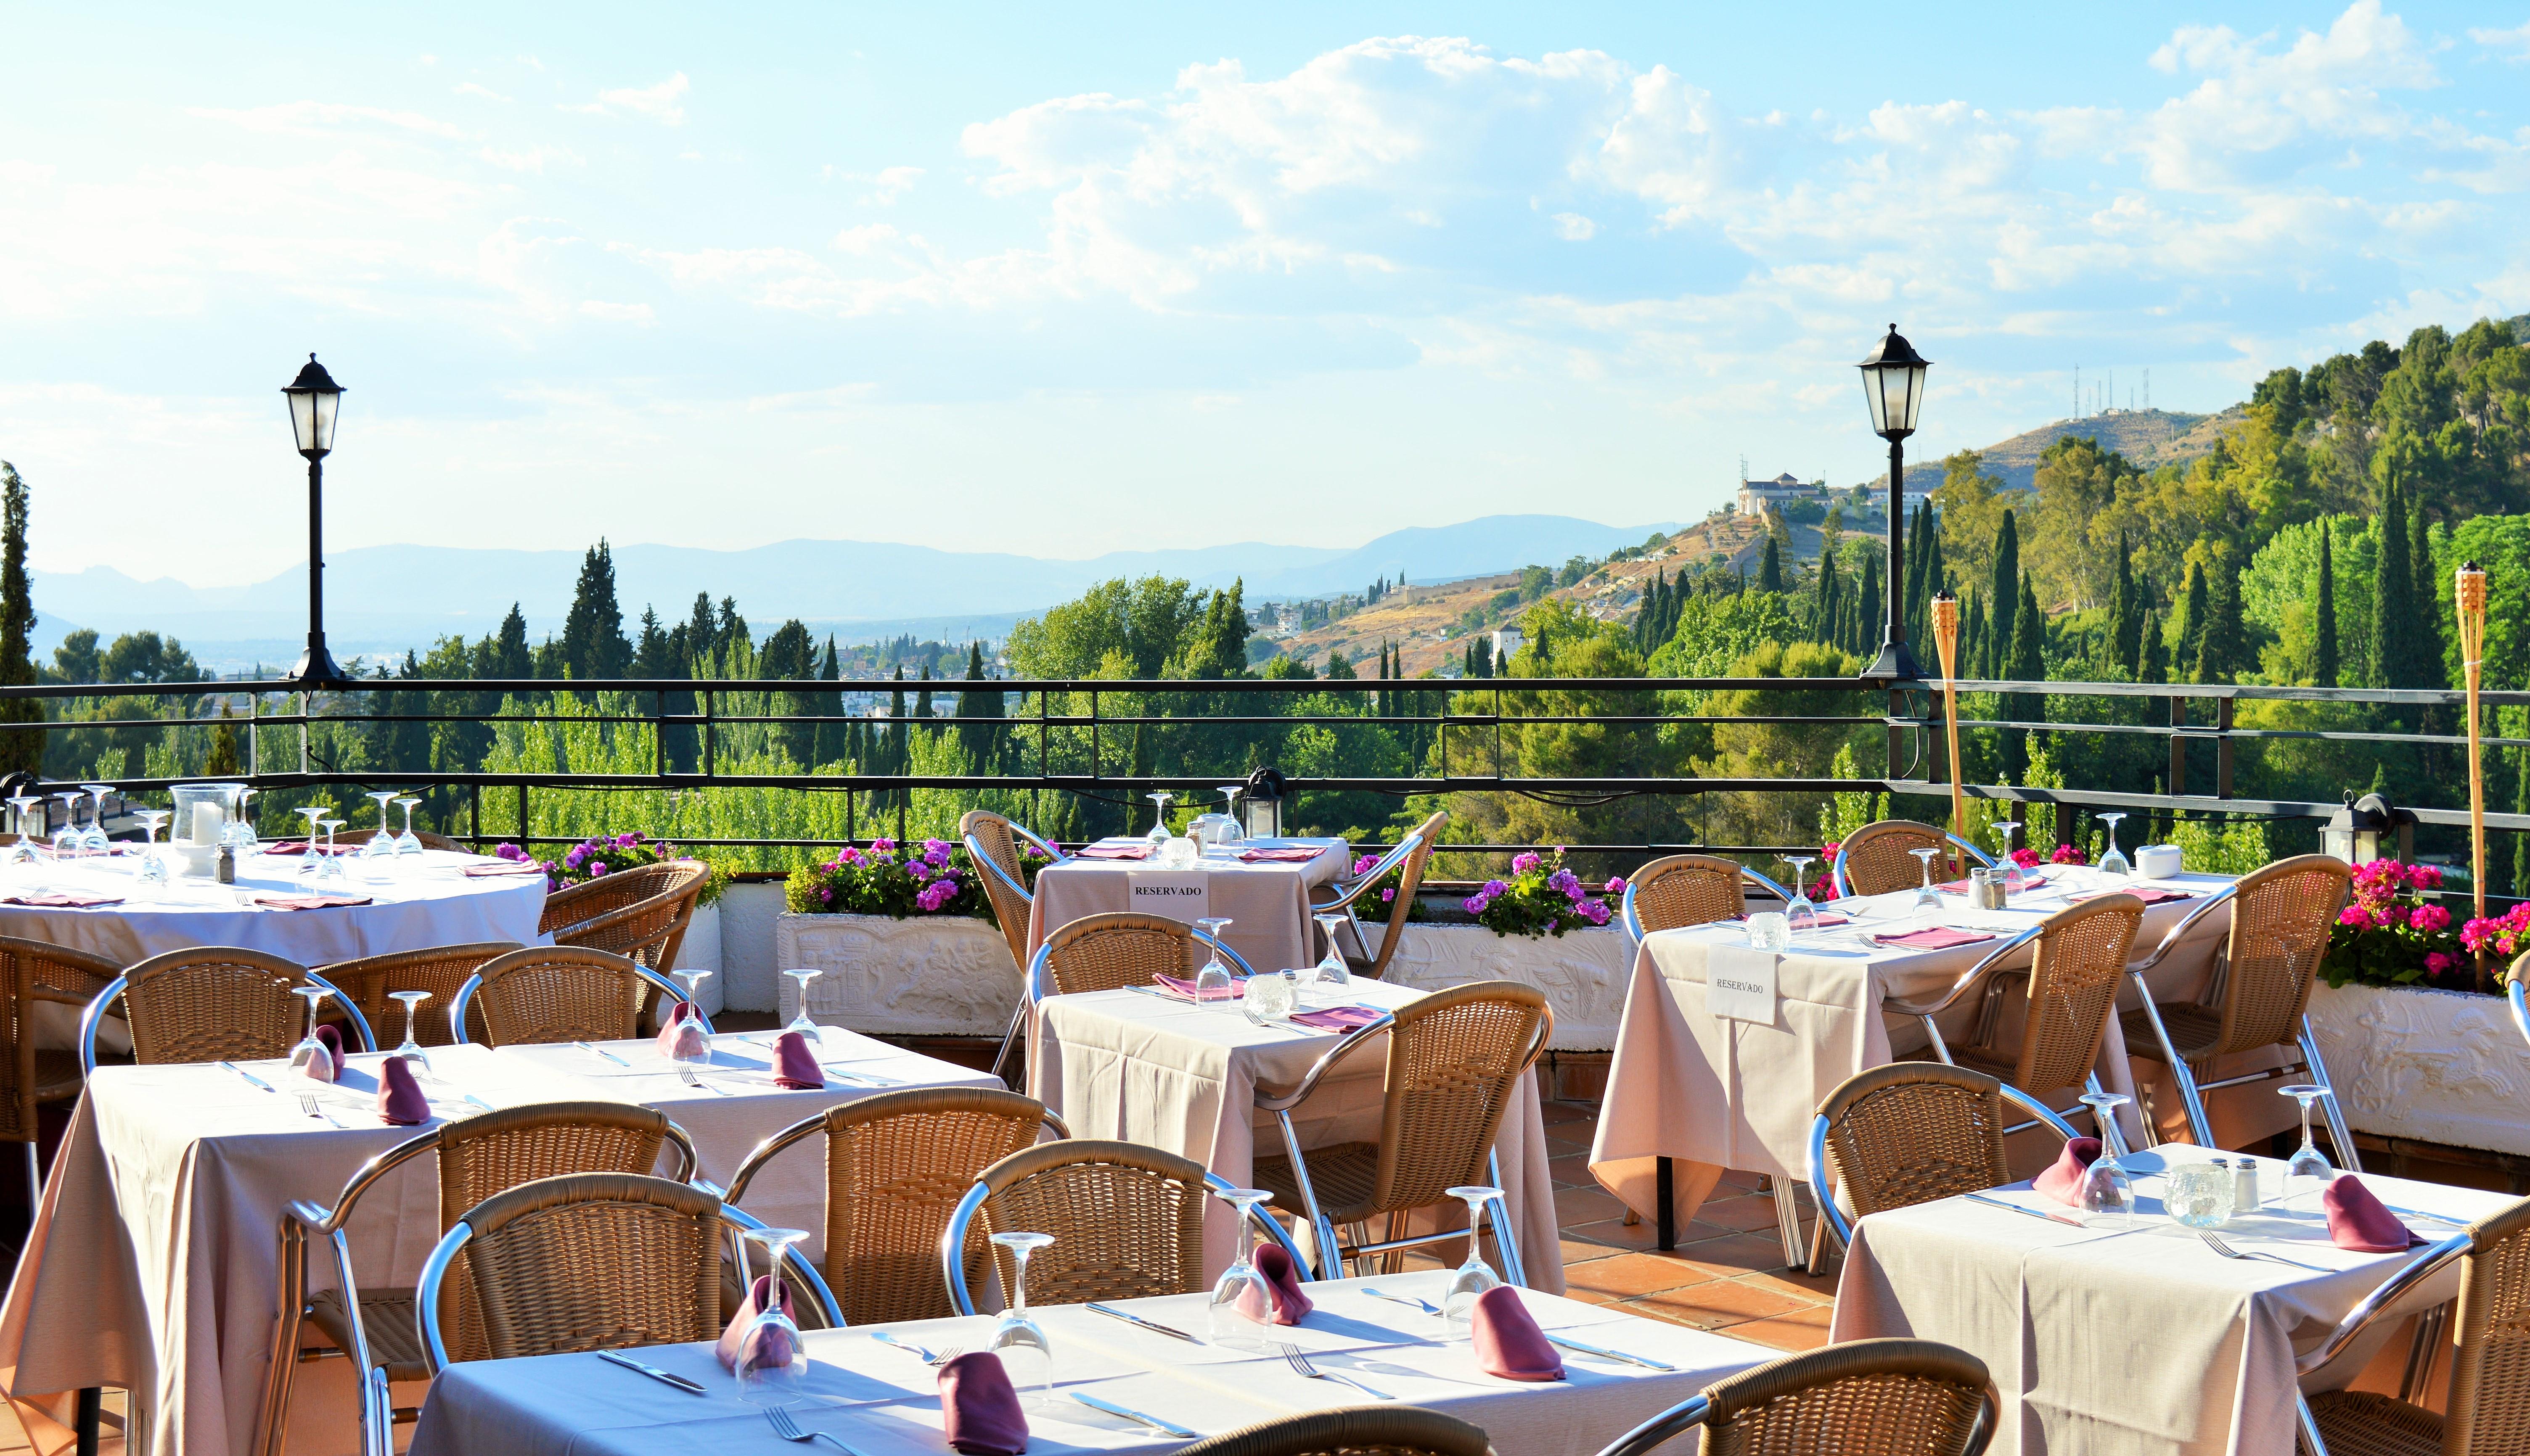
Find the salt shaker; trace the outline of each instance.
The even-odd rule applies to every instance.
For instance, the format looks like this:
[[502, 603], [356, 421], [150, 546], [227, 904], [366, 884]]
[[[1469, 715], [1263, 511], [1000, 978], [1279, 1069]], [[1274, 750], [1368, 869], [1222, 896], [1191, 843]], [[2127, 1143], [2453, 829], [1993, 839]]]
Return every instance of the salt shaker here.
[[[2230, 1190], [2236, 1190], [2236, 1176], [2233, 1171], [2231, 1159], [2222, 1157], [2216, 1157], [2208, 1159], [2208, 1164], [2218, 1176], [2219, 1185]], [[2233, 1216], [2237, 1213], [2236, 1202], [2234, 1202]]]
[[234, 844], [224, 841], [218, 846], [215, 868], [216, 883], [223, 885], [234, 885], [236, 881], [236, 861]]
[[2259, 1190], [2259, 1167], [2256, 1158], [2244, 1156], [2238, 1159], [2234, 1165], [2234, 1217], [2258, 1212], [2262, 1206]]

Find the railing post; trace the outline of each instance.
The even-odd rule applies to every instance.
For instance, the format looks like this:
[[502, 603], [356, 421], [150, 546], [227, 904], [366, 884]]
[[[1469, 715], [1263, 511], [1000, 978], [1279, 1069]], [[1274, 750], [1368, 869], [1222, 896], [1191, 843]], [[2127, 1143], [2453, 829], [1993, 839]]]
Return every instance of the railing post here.
[[1886, 764], [1884, 778], [1890, 780], [1898, 779], [1906, 766], [1902, 759], [1901, 733], [1905, 731], [1896, 721], [1901, 716], [1902, 694], [1894, 688], [1887, 693], [1886, 717], [1889, 721], [1885, 730], [1886, 738]]
[[[2174, 730], [2170, 738], [2167, 793], [2173, 797], [2184, 795], [2186, 777], [2186, 738]], [[2168, 699], [2170, 722], [2173, 730], [2185, 728], [2188, 722], [2187, 698], [2174, 696]]]
[[522, 851], [533, 855], [528, 846], [529, 831], [529, 786], [522, 782], [518, 785], [518, 830]]
[[2233, 797], [2234, 778], [2234, 741], [2229, 735], [2234, 723], [2234, 700], [2227, 696], [2218, 700], [2218, 730], [2221, 735], [2217, 740], [2216, 797], [2226, 799]]
[[[1094, 782], [1102, 777], [1102, 754], [1100, 725], [1100, 694], [1094, 689], [1088, 693], [1091, 739], [1090, 744], [1090, 777]], [[1127, 822], [1129, 827], [1130, 817], [1128, 802]]]
[[667, 775], [667, 760], [665, 744], [666, 718], [665, 707], [665, 691], [654, 692], [653, 716], [654, 743], [654, 775], [664, 780]]
[[701, 765], [703, 778], [708, 781], [715, 776], [716, 739], [715, 727], [715, 694], [708, 689], [699, 695], [704, 721], [701, 727]]
[[470, 840], [476, 850], [480, 851], [482, 840], [481, 814], [481, 784], [468, 784]]

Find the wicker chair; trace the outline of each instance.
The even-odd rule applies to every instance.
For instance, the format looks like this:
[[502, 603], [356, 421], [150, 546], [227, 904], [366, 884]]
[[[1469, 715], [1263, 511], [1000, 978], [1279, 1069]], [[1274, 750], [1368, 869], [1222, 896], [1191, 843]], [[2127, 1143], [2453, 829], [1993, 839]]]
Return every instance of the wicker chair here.
[[[287, 1205], [281, 1223], [279, 1315], [254, 1450], [261, 1456], [282, 1456], [295, 1369], [306, 1357], [300, 1349], [302, 1324], [311, 1322], [363, 1372], [359, 1439], [366, 1456], [388, 1456], [392, 1424], [412, 1420], [415, 1412], [391, 1408], [390, 1382], [428, 1379], [418, 1339], [413, 1288], [361, 1290], [336, 1233], [347, 1226], [361, 1197], [394, 1169], [417, 1158], [435, 1154], [439, 1174], [437, 1229], [444, 1234], [462, 1212], [510, 1187], [566, 1173], [650, 1173], [667, 1146], [678, 1150], [678, 1178], [691, 1178], [699, 1164], [688, 1136], [660, 1111], [626, 1104], [575, 1101], [515, 1106], [433, 1127], [374, 1157], [352, 1176], [330, 1209], [302, 1201]], [[481, 1320], [461, 1261], [455, 1295], [453, 1345], [460, 1359], [482, 1358]], [[306, 1250], [311, 1237], [331, 1252], [336, 1286], [309, 1294]]]
[[1021, 868], [1020, 843], [1060, 864], [1068, 858], [1057, 846], [1004, 817], [985, 810], [969, 810], [961, 819], [958, 832], [975, 867], [1012, 954], [1015, 969], [1024, 972], [1028, 961], [1028, 930], [1033, 896]]
[[0, 1103], [0, 1140], [19, 1142], [25, 1150], [30, 1208], [40, 1203], [41, 1182], [37, 1149], [39, 1105], [77, 1100], [82, 1085], [82, 1060], [76, 1052], [37, 1049], [33, 1007], [44, 1002], [82, 1009], [121, 975], [121, 967], [108, 959], [43, 942], [0, 937], [0, 985], [5, 985], [6, 1006], [0, 1009], [0, 1075], [6, 1078], [5, 1101]]
[[1368, 944], [1355, 908], [1360, 898], [1389, 874], [1402, 869], [1402, 875], [1390, 907], [1380, 949], [1374, 956], [1337, 947], [1353, 975], [1378, 980], [1402, 944], [1413, 902], [1434, 848], [1439, 842], [1448, 818], [1446, 810], [1434, 813], [1356, 880], [1350, 889], [1312, 901], [1313, 914], [1343, 913], [1348, 919], [1357, 947], [1366, 947]]
[[710, 877], [708, 867], [696, 861], [678, 859], [595, 878], [553, 893], [545, 900], [538, 932], [552, 936], [553, 944], [606, 950], [634, 959], [653, 972], [672, 970], [697, 901]]
[[1927, 1340], [1884, 1338], [1849, 1342], [1777, 1360], [1718, 1381], [1694, 1398], [1657, 1416], [1603, 1450], [1599, 1456], [1643, 1456], [1689, 1429], [1701, 1427], [1703, 1456], [1758, 1456], [1762, 1453], [1832, 1452], [1839, 1456], [1980, 1456], [1999, 1426], [1999, 1399], [1985, 1364], [1962, 1350]]
[[[131, 1030], [135, 1061], [142, 1065], [284, 1056], [303, 1034], [305, 1010], [291, 989], [304, 985], [333, 986], [325, 978], [284, 958], [248, 948], [212, 946], [179, 949], [148, 958], [114, 979], [90, 1000], [82, 1016], [80, 1052], [82, 1078], [97, 1065], [97, 1032], [111, 1005], [120, 998]], [[374, 1048], [375, 1042], [364, 1015], [343, 998], [361, 1045]]]
[[822, 1132], [826, 1141], [825, 1271], [829, 1288], [839, 1288], [843, 1318], [854, 1325], [954, 1316], [939, 1275], [940, 1238], [960, 1198], [986, 1167], [1036, 1143], [1040, 1126], [1062, 1139], [1069, 1135], [1061, 1119], [1033, 1099], [994, 1089], [913, 1088], [862, 1098], [793, 1124], [761, 1142], [736, 1169], [724, 1198], [737, 1206], [764, 1165], [796, 1143]]
[[2530, 951], [2526, 951], [2511, 964], [2506, 977], [2506, 995], [2514, 1023], [2525, 1039], [2530, 1039]]
[[[1520, 1082], [1551, 1037], [1553, 1016], [1542, 992], [1519, 983], [1493, 980], [1440, 990], [1345, 1036], [1288, 1092], [1259, 1087], [1255, 1105], [1276, 1115], [1286, 1154], [1254, 1158], [1254, 1185], [1274, 1192], [1276, 1206], [1307, 1216], [1315, 1232], [1322, 1277], [1339, 1277], [1346, 1250], [1337, 1237], [1336, 1224], [1362, 1225], [1371, 1217], [1454, 1203], [1446, 1190], [1463, 1184], [1502, 1186], [1493, 1145]], [[1339, 1143], [1303, 1154], [1291, 1115], [1338, 1063], [1383, 1035], [1387, 1046], [1382, 1128], [1377, 1143]], [[1462, 1236], [1458, 1230], [1402, 1237], [1392, 1215], [1388, 1239], [1375, 1243], [1356, 1237], [1349, 1252], [1355, 1260]], [[1498, 1220], [1492, 1224], [1499, 1259], [1511, 1283], [1526, 1283], [1516, 1241]]]
[[[964, 1269], [970, 1223], [980, 1215], [986, 1233], [1022, 1230], [1051, 1234], [1055, 1241], [1029, 1260], [1026, 1290], [1032, 1306], [1196, 1292], [1205, 1288], [1201, 1228], [1208, 1181], [1200, 1163], [1155, 1148], [1122, 1142], [1074, 1139], [1030, 1147], [1001, 1159], [979, 1174], [952, 1213], [936, 1252], [952, 1306], [962, 1315], [975, 1313]], [[1004, 1289], [1012, 1287], [1014, 1272], [1007, 1255], [995, 1251]]]
[[[1822, 1260], [1826, 1239], [1849, 1243], [1850, 1223], [1836, 1199], [1841, 1193], [1855, 1217], [1993, 1188], [2010, 1181], [2005, 1140], [2008, 1133], [2043, 1122], [2068, 1141], [2077, 1135], [2069, 1123], [2020, 1089], [1982, 1072], [1937, 1062], [1896, 1062], [1873, 1068], [1844, 1081], [1823, 1101], [1813, 1122], [1808, 1152], [1808, 1176], [1822, 1213], [1810, 1259], [1814, 1270]], [[2030, 1115], [2031, 1123], [2008, 1125], [2003, 1105], [2007, 1101]]]
[[1134, 912], [1110, 912], [1083, 917], [1054, 929], [1027, 964], [1020, 998], [991, 1069], [997, 1076], [1024, 1038], [1028, 1015], [1045, 996], [1078, 995], [1151, 984], [1156, 975], [1185, 976], [1193, 966], [1198, 946], [1218, 950], [1237, 976], [1248, 975], [1251, 969], [1238, 952], [1207, 933], [1164, 917]]
[[[452, 1002], [469, 978], [485, 964], [503, 954], [524, 947], [514, 942], [468, 944], [387, 953], [325, 965], [318, 969], [375, 1025], [400, 1033], [405, 1019], [403, 1007], [392, 998], [392, 992], [426, 991], [442, 1007]], [[444, 1015], [429, 1015], [416, 1008], [412, 1021], [413, 1038], [424, 1047], [448, 1045], [452, 1039]], [[468, 1012], [468, 1040], [480, 1041], [487, 1035], [478, 1006]]]
[[672, 1001], [686, 1001], [685, 995], [658, 973], [630, 958], [598, 949], [558, 945], [522, 947], [488, 960], [462, 985], [448, 1010], [449, 1035], [454, 1043], [468, 1043], [477, 998], [487, 1045], [495, 1046], [626, 1040], [640, 1036], [640, 1014], [652, 991], [662, 992]]
[[1445, 1413], [1409, 1406], [1383, 1405], [1340, 1408], [1275, 1419], [1212, 1436], [1179, 1448], [1175, 1456], [1495, 1456], [1484, 1429]]
[[1921, 848], [1945, 851], [1935, 862], [1938, 876], [1952, 846], [1986, 868], [1996, 863], [1979, 848], [1954, 835], [1921, 823], [1899, 820], [1874, 822], [1853, 832], [1841, 844], [1830, 873], [1839, 896], [1873, 895], [1914, 889], [1922, 884], [1922, 868], [1912, 852]]
[[[2215, 1137], [2203, 1094], [2228, 1087], [2300, 1076], [2333, 1090], [2321, 1102], [2340, 1166], [2360, 1172], [2360, 1159], [2334, 1094], [2329, 1072], [2304, 1015], [2319, 964], [2330, 947], [2335, 918], [2347, 899], [2351, 868], [2331, 856], [2313, 854], [2264, 865], [2209, 897], [2172, 929], [2148, 957], [2129, 966], [2142, 1005], [2120, 1017], [2129, 1054], [2166, 1062], [2180, 1095], [2191, 1134], [2201, 1146], [2215, 1147]], [[2196, 1001], [2156, 1003], [2145, 975], [2176, 947], [2196, 922], [2227, 904], [2232, 913], [2229, 934]], [[2203, 1084], [2199, 1072], [2221, 1057], [2277, 1046], [2295, 1048], [2299, 1055], [2282, 1065]]]
[[[424, 830], [413, 830], [412, 835], [426, 849], [463, 853], [475, 852], [465, 841], [437, 833]], [[365, 844], [379, 834], [377, 829], [339, 833], [334, 842], [342, 846], [357, 846]], [[395, 831], [399, 838], [402, 831]]]
[[1637, 945], [1650, 933], [1736, 918], [1745, 912], [1744, 885], [1753, 882], [1788, 903], [1793, 897], [1782, 886], [1727, 857], [1683, 853], [1652, 860], [1628, 875], [1622, 901], [1624, 930]]

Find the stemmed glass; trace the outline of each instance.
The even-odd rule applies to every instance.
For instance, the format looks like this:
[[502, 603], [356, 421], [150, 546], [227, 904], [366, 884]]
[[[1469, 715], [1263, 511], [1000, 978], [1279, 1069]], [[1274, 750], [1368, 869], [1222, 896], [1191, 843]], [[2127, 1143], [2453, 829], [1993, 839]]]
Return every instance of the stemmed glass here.
[[321, 803], [299, 808], [295, 811], [307, 821], [304, 854], [298, 871], [301, 878], [316, 878], [323, 855], [318, 840], [318, 823], [329, 810], [330, 806]]
[[[692, 1017], [699, 1019], [702, 1015], [698, 994], [699, 986], [714, 974], [709, 971], [680, 969], [670, 972], [676, 979], [684, 984], [687, 1001], [692, 1006]], [[700, 1049], [699, 1053], [674, 1056], [673, 1060], [700, 1065], [711, 1062], [712, 1056], [709, 1036], [703, 1036], [696, 1042]], [[685, 1044], [681, 1037], [672, 1045], [681, 1052]]]
[[796, 982], [798, 1011], [784, 1029], [799, 1033], [812, 1045], [822, 1045], [821, 1027], [810, 1016], [807, 1006], [810, 984], [824, 974], [819, 968], [787, 969], [783, 974]]
[[1818, 913], [1814, 903], [1806, 894], [1803, 883], [1806, 867], [1817, 860], [1815, 856], [1783, 856], [1783, 862], [1793, 867], [1795, 874], [1794, 895], [1788, 903], [1786, 912], [1789, 931], [1793, 933], [1817, 930]]
[[805, 1230], [787, 1228], [753, 1228], [744, 1230], [745, 1239], [763, 1249], [768, 1263], [767, 1293], [763, 1308], [751, 1320], [742, 1335], [734, 1369], [740, 1399], [761, 1406], [783, 1406], [801, 1395], [809, 1369], [797, 1323], [784, 1312], [784, 1262], [792, 1246], [807, 1237]]
[[2101, 1154], [2084, 1173], [2080, 1191], [2081, 1205], [2087, 1224], [2115, 1229], [2129, 1226], [2135, 1211], [2135, 1198], [2131, 1176], [2119, 1164], [2113, 1150], [2117, 1144], [2106, 1134], [2115, 1117], [2115, 1109], [2130, 1101], [2125, 1095], [2109, 1093], [2085, 1093], [2079, 1100], [2093, 1110], [2095, 1127], [2101, 1132]]
[[[1471, 1337], [1472, 1314], [1477, 1297], [1504, 1283], [1481, 1256], [1481, 1234], [1487, 1222], [1487, 1205], [1503, 1198], [1502, 1190], [1487, 1186], [1469, 1185], [1448, 1188], [1448, 1194], [1466, 1203], [1469, 1211], [1467, 1260], [1454, 1271], [1442, 1303], [1448, 1340], [1464, 1341]], [[1497, 1223], [1497, 1237], [1503, 1236]]]
[[1244, 789], [1244, 784], [1217, 785], [1216, 791], [1225, 795], [1226, 803], [1224, 813], [1229, 823], [1218, 832], [1217, 842], [1234, 845], [1243, 842], [1245, 836], [1238, 815], [1238, 801]]
[[2122, 813], [2103, 813], [2098, 817], [2107, 825], [2107, 849], [2096, 868], [2103, 877], [2127, 878], [2133, 874], [2132, 867], [2119, 848], [2118, 842], [2118, 827], [2126, 815]]
[[1914, 891], [1910, 907], [1911, 918], [1921, 926], [1938, 926], [1944, 923], [1946, 912], [1940, 890], [1935, 887], [1932, 875], [1933, 860], [1941, 852], [1935, 848], [1919, 848], [1910, 851], [1922, 867], [1922, 879], [1919, 888]]
[[[334, 994], [331, 988], [314, 985], [293, 987], [293, 994], [306, 1001], [306, 1036], [293, 1047], [290, 1055], [290, 1071], [307, 1074], [311, 1066], [320, 1058], [330, 1061], [331, 1053], [315, 1036], [319, 1006], [325, 998]], [[333, 1071], [339, 1074], [340, 1067], [332, 1067]]]
[[84, 839], [77, 824], [77, 810], [82, 793], [76, 790], [54, 792], [51, 797], [62, 802], [65, 812], [65, 825], [54, 834], [53, 846], [57, 858], [76, 856], [84, 850]]
[[1001, 1359], [1014, 1385], [1040, 1405], [1051, 1399], [1053, 1355], [1044, 1329], [1029, 1317], [1026, 1304], [1026, 1267], [1031, 1253], [1056, 1241], [1052, 1235], [1036, 1232], [1007, 1232], [991, 1234], [991, 1242], [1006, 1250], [1012, 1262], [1011, 1302], [1002, 1315], [987, 1348]]
[[2292, 1084], [2279, 1088], [2280, 1095], [2293, 1097], [2299, 1103], [2302, 1137], [2301, 1144], [2289, 1160], [2286, 1171], [2288, 1177], [2308, 1178], [2324, 1185], [2334, 1178], [2335, 1168], [2315, 1145], [2311, 1119], [2312, 1107], [2318, 1098], [2330, 1095], [2330, 1089], [2318, 1084]]
[[430, 1069], [428, 1057], [416, 1038], [415, 1029], [418, 1004], [431, 998], [433, 993], [423, 990], [402, 990], [389, 993], [392, 998], [404, 1004], [407, 1014], [404, 1039], [392, 1054], [413, 1062], [422, 1074], [427, 1075]]
[[228, 806], [228, 816], [223, 828], [223, 836], [233, 845], [235, 856], [242, 859], [261, 852], [261, 846], [248, 802], [261, 791], [243, 784], [231, 785]]
[[83, 783], [80, 787], [92, 798], [91, 821], [82, 837], [82, 847], [90, 852], [102, 854], [110, 851], [110, 840], [102, 825], [104, 799], [114, 789], [111, 784]]
[[170, 877], [166, 864], [158, 852], [155, 835], [171, 818], [170, 811], [147, 809], [136, 811], [136, 817], [141, 821], [144, 832], [144, 848], [135, 876], [139, 884], [153, 888], [165, 886]]
[[394, 798], [393, 802], [404, 811], [404, 829], [395, 838], [395, 852], [400, 856], [418, 856], [424, 852], [424, 845], [412, 829], [412, 810], [423, 801], [417, 796], [405, 795]]
[[18, 795], [7, 800], [16, 810], [17, 838], [6, 853], [5, 862], [10, 866], [40, 863], [40, 857], [34, 846], [34, 840], [43, 836], [40, 823], [31, 828], [29, 823], [34, 811], [43, 802], [40, 796]]
[[1195, 925], [1207, 935], [1212, 952], [1211, 957], [1198, 971], [1195, 980], [1195, 994], [1199, 1001], [1219, 1000], [1233, 1004], [1234, 978], [1220, 951], [1220, 932], [1234, 923], [1230, 918], [1208, 917], [1196, 920]]
[[1145, 837], [1155, 849], [1172, 836], [1168, 821], [1168, 807], [1175, 797], [1171, 792], [1163, 790], [1150, 792], [1144, 795], [1156, 804], [1156, 818], [1154, 826]]
[[1273, 1306], [1272, 1290], [1266, 1278], [1250, 1264], [1246, 1250], [1251, 1211], [1272, 1198], [1270, 1191], [1254, 1189], [1217, 1189], [1215, 1196], [1231, 1206], [1238, 1221], [1234, 1260], [1213, 1288], [1208, 1309], [1208, 1335], [1217, 1346], [1267, 1354]]
[[2027, 888], [2026, 878], [2018, 861], [2013, 854], [2012, 836], [2020, 827], [2020, 821], [1996, 821], [1992, 826], [2001, 840], [2001, 869], [2007, 896], [2024, 892]]
[[1339, 944], [1338, 934], [1347, 921], [1343, 914], [1319, 914], [1312, 916], [1328, 944], [1326, 953], [1314, 968], [1314, 977], [1311, 983], [1342, 987], [1349, 985], [1352, 978]]
[[377, 827], [358, 850], [358, 856], [364, 859], [391, 858], [396, 852], [395, 838], [388, 826], [388, 808], [390, 801], [397, 796], [397, 790], [391, 789], [367, 791], [364, 795], [377, 805]]
[[339, 819], [324, 819], [318, 823], [325, 833], [325, 842], [313, 878], [318, 885], [340, 885], [347, 881], [348, 875], [335, 852], [335, 834], [345, 822]]

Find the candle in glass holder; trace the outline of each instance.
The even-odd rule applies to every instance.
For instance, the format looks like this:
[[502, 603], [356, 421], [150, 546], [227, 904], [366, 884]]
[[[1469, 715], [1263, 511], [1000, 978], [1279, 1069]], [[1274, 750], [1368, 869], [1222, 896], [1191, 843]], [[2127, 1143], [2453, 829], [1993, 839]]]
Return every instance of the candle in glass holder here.
[[200, 846], [213, 846], [219, 842], [225, 820], [222, 806], [213, 802], [196, 802], [188, 841]]

